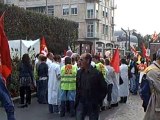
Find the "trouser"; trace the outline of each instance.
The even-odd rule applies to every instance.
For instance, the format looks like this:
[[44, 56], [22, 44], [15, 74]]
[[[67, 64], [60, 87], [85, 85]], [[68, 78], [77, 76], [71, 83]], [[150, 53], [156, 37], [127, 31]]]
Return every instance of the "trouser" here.
[[[60, 111], [60, 115], [63, 116], [65, 115], [66, 107], [67, 106], [69, 106], [69, 109], [71, 116], [74, 116], [75, 112], [74, 107], [75, 101], [75, 97], [76, 91], [74, 90], [61, 90], [61, 105], [60, 109], [61, 107]], [[66, 104], [68, 101], [68, 105]]]
[[109, 84], [108, 86], [108, 90], [107, 101], [110, 102], [111, 102], [112, 98], [111, 93], [112, 95], [112, 90], [113, 84]]
[[54, 112], [57, 113], [59, 112], [59, 107], [60, 106], [56, 105], [49, 104], [49, 112], [52, 113]]
[[[66, 101], [61, 101], [61, 105], [60, 114], [61, 116], [65, 116], [66, 106]], [[74, 101], [69, 101], [70, 113], [71, 116], [74, 116], [75, 115], [75, 111], [74, 107], [75, 103]]]
[[89, 118], [89, 120], [98, 120], [99, 116], [99, 105], [97, 104], [93, 104], [89, 102], [85, 103], [82, 103], [80, 101], [76, 109], [76, 120], [85, 120], [85, 118], [88, 114]]
[[8, 120], [15, 120], [14, 113], [14, 107], [13, 103], [11, 99], [11, 97], [5, 85], [4, 85], [2, 77], [0, 77], [0, 99], [2, 103], [2, 104], [4, 107], [7, 114], [7, 116]]
[[136, 91], [140, 90], [139, 89], [139, 80], [140, 74], [137, 74], [136, 77]]
[[37, 96], [38, 100], [39, 103], [43, 104], [47, 104], [48, 102], [48, 81], [46, 80], [39, 80], [38, 83], [38, 89], [37, 87], [38, 92]]
[[136, 75], [132, 73], [132, 77], [130, 79], [130, 91], [134, 93], [138, 92], [137, 91], [136, 79]]
[[30, 104], [31, 102], [31, 90], [30, 86], [21, 86], [20, 89], [20, 98], [21, 102], [19, 103], [24, 104], [24, 103], [25, 93], [26, 95], [26, 104]]
[[123, 96], [125, 97], [121, 97], [120, 100], [121, 103], [126, 103], [127, 101], [127, 96]]

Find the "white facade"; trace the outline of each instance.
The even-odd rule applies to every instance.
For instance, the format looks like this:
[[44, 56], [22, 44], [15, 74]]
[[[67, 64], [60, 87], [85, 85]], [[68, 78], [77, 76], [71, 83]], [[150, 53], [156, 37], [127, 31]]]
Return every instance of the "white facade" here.
[[[95, 52], [99, 52], [103, 53], [104, 52], [102, 48], [104, 48], [105, 47], [107, 43], [113, 43], [114, 41], [113, 37], [114, 25], [114, 8], [115, 10], [114, 4], [114, 0], [6, 0], [5, 2], [8, 4], [13, 4], [26, 9], [46, 14], [55, 16], [57, 17], [66, 19], [74, 21], [78, 23], [79, 23], [79, 32], [78, 41], [88, 41], [93, 42], [93, 48], [92, 48]], [[100, 45], [96, 44], [97, 42], [102, 43], [105, 45]]]

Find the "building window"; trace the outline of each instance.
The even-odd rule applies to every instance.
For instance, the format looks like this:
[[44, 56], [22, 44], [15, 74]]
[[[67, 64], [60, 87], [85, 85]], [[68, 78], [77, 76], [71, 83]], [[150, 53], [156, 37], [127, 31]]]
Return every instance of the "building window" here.
[[106, 17], [108, 17], [108, 9], [106, 7]]
[[98, 47], [102, 47], [102, 44], [98, 44]]
[[73, 15], [77, 15], [77, 11], [78, 13], [77, 9], [77, 5], [71, 5], [71, 14]]
[[102, 7], [103, 11], [102, 12], [102, 16], [105, 17], [105, 7]]
[[87, 10], [87, 18], [93, 18], [94, 14], [93, 15], [94, 12], [93, 11], [95, 10], [91, 9], [89, 10]]
[[87, 25], [87, 37], [94, 37], [94, 23], [92, 22], [88, 22]]
[[108, 37], [108, 25], [106, 25], [106, 34]]
[[46, 10], [46, 7], [44, 6], [41, 6], [37, 7], [31, 7], [25, 8], [28, 10], [34, 12], [41, 13], [45, 14]]
[[63, 15], [69, 15], [69, 5], [63, 5]]
[[49, 16], [53, 16], [54, 14], [54, 6], [48, 6], [48, 14]]
[[102, 34], [105, 34], [105, 24], [103, 24], [102, 30]]
[[86, 13], [87, 11], [86, 15], [87, 13], [86, 17], [89, 18], [94, 18], [95, 13], [96, 11], [94, 9], [95, 4], [93, 3], [87, 3], [87, 9]]

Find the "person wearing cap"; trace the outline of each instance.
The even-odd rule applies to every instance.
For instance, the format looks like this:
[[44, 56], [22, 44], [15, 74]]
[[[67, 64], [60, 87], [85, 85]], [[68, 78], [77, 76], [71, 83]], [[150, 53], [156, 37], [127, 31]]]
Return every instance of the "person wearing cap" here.
[[146, 69], [148, 70], [146, 74], [146, 78], [149, 82], [150, 90], [151, 94], [149, 102], [147, 108], [146, 113], [143, 120], [160, 120], [160, 49], [159, 49], [156, 54], [156, 61], [155, 61]]

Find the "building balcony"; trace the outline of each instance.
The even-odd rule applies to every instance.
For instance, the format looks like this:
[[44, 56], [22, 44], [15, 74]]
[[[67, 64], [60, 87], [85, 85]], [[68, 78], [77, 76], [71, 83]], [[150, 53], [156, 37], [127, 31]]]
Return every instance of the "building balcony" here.
[[86, 37], [85, 39], [90, 40], [94, 39], [95, 41], [95, 39], [98, 40], [100, 39], [99, 36], [98, 32], [97, 34], [92, 33], [88, 33], [87, 32]]
[[112, 6], [111, 7], [112, 10], [117, 9], [117, 5], [114, 5]]
[[93, 20], [100, 21], [100, 18], [97, 17], [89, 18], [86, 17], [85, 20]]
[[84, 0], [87, 2], [100, 2], [102, 0]]
[[101, 20], [99, 16], [97, 15], [93, 16], [95, 15], [91, 16], [86, 16], [85, 20], [95, 20], [100, 21]]

